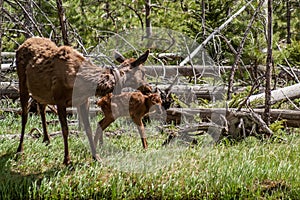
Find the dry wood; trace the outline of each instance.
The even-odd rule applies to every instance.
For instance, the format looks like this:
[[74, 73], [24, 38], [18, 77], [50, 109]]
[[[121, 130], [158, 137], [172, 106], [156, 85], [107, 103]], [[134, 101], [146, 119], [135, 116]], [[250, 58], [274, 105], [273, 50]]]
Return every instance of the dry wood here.
[[[182, 115], [183, 116], [197, 116], [197, 115], [202, 119], [210, 119], [213, 113], [214, 114], [221, 115], [225, 115], [226, 113], [226, 109], [224, 108], [200, 108], [196, 109], [184, 108], [172, 108], [168, 110], [167, 111], [167, 121], [170, 122], [174, 122], [177, 124], [181, 122]], [[293, 110], [271, 109], [270, 111], [271, 119], [270, 117], [271, 122], [275, 122], [277, 120], [285, 120], [284, 124], [289, 127], [300, 127], [300, 111]], [[254, 109], [253, 111], [258, 114], [262, 115], [264, 111], [264, 109]], [[245, 109], [241, 109], [242, 112], [248, 111]], [[232, 110], [234, 109], [229, 109]]]
[[178, 75], [185, 76], [194, 76], [194, 74], [193, 70], [194, 70], [197, 76], [200, 77], [218, 77], [223, 73], [231, 68], [230, 66], [212, 66], [194, 65], [193, 68], [190, 66], [185, 66], [169, 65], [161, 66], [154, 65], [150, 66], [144, 66], [147, 75], [151, 76], [156, 77], [160, 76], [168, 78], [169, 77], [174, 77]]
[[[196, 109], [184, 108], [171, 108], [166, 111], [167, 112], [167, 116], [166, 120], [168, 123], [175, 122], [175, 124], [180, 124], [182, 117], [183, 116], [187, 118], [189, 117], [192, 118], [198, 115], [200, 117], [204, 120], [206, 119], [209, 120], [213, 113], [222, 115], [226, 114], [226, 108], [200, 108]], [[271, 122], [274, 122], [278, 120], [285, 120], [284, 125], [288, 127], [300, 127], [300, 111], [294, 110], [275, 109], [271, 109]], [[21, 108], [0, 108], [0, 112], [12, 112], [17, 114], [21, 114]], [[94, 117], [102, 112], [100, 108], [90, 108], [89, 113], [90, 117]], [[72, 115], [77, 114], [76, 108], [67, 108], [67, 115]], [[254, 112], [260, 115], [265, 111], [262, 109], [253, 109]], [[48, 112], [54, 112], [49, 108], [45, 110]], [[246, 111], [245, 109], [241, 109], [241, 111]]]
[[19, 89], [18, 89], [19, 87], [17, 83], [7, 82], [0, 82], [0, 99], [3, 98], [7, 98], [15, 100], [19, 98]]
[[[223, 94], [226, 89], [227, 88], [225, 88], [221, 86], [199, 85], [173, 85], [170, 92], [180, 95], [194, 94], [197, 98], [199, 98], [211, 100], [214, 98], [215, 99], [221, 99]], [[0, 97], [5, 97], [11, 99], [15, 99], [19, 98], [18, 87], [19, 87], [17, 82], [0, 82]], [[166, 85], [156, 85], [154, 86], [162, 90], [165, 90], [170, 86]], [[237, 92], [242, 91], [246, 88], [236, 88], [238, 87], [234, 88], [234, 92], [239, 93]]]
[[1, 52], [1, 57], [15, 57], [15, 52]]
[[[299, 87], [300, 89], [300, 83], [298, 84], [297, 84], [286, 87], [271, 91], [271, 99], [270, 103], [273, 104], [280, 101], [292, 100], [298, 98], [300, 98], [300, 92]], [[250, 96], [247, 103], [251, 105], [251, 103], [255, 105], [256, 104], [258, 105], [255, 107], [264, 107], [264, 105], [265, 93], [261, 93], [259, 94], [258, 94]]]

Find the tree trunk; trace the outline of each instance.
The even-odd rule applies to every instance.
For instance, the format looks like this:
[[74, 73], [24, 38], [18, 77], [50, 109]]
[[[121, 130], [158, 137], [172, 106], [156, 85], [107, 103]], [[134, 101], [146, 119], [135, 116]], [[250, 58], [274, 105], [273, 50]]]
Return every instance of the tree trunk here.
[[2, 50], [2, 43], [3, 27], [3, 0], [0, 0], [0, 71], [1, 73], [2, 58], [1, 54]]
[[145, 17], [146, 25], [146, 38], [150, 38], [152, 35], [151, 19], [150, 17], [151, 13], [151, 0], [145, 0], [145, 4], [146, 18]]
[[24, 9], [26, 10], [27, 14], [25, 12], [25, 26], [28, 28], [29, 32], [30, 33], [26, 33], [25, 36], [27, 38], [32, 37], [34, 34], [34, 30], [35, 30], [34, 26], [32, 22], [33, 18], [33, 11], [32, 4], [32, 0], [28, 0], [24, 5]]
[[287, 44], [291, 44], [291, 11], [290, 0], [286, 0], [286, 8], [287, 14], [286, 12], [287, 16], [286, 16], [287, 18]]
[[201, 12], [202, 18], [201, 20], [202, 24], [202, 32], [203, 40], [205, 40], [206, 36], [206, 29], [205, 25], [206, 21], [205, 22], [206, 18], [205, 20], [205, 13], [206, 15], [205, 10], [205, 0], [202, 0], [201, 3], [202, 14]]
[[268, 11], [267, 30], [267, 60], [265, 78], [266, 78], [265, 91], [265, 106], [264, 119], [267, 125], [271, 124], [270, 123], [270, 119], [271, 99], [271, 89], [272, 71], [272, 67], [273, 63], [272, 56], [272, 39], [273, 35], [272, 18], [272, 0], [268, 0]]
[[62, 3], [62, 0], [56, 0], [58, 12], [60, 23], [62, 34], [63, 44], [66, 45], [70, 45], [68, 38], [67, 28], [67, 24], [64, 10]]
[[243, 49], [246, 39], [251, 29], [252, 25], [256, 18], [259, 13], [260, 10], [262, 6], [264, 1], [262, 0], [259, 4], [255, 11], [255, 12], [250, 21], [246, 29], [242, 40], [239, 47], [238, 48], [237, 53], [236, 53], [234, 62], [232, 66], [231, 72], [228, 85], [227, 98], [229, 100], [231, 99], [233, 84], [235, 73], [236, 70], [239, 63], [240, 59]]

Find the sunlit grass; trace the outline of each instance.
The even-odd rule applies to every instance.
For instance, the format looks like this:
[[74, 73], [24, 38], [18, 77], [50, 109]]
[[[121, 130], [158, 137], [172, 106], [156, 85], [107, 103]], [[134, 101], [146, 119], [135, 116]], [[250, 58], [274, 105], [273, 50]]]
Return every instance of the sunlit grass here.
[[[200, 141], [198, 146], [186, 146], [179, 142], [162, 148], [162, 144], [167, 137], [159, 128], [162, 124], [155, 122], [147, 125], [146, 130], [149, 146], [148, 150], [144, 150], [135, 125], [126, 119], [119, 119], [104, 132], [110, 132], [109, 137], [104, 137], [104, 146], [97, 148], [102, 160], [100, 164], [93, 160], [83, 132], [78, 136], [72, 134], [69, 138], [72, 165], [67, 167], [62, 164], [63, 158], [63, 138], [59, 135], [51, 138], [51, 144], [47, 146], [42, 142], [42, 138], [25, 138], [24, 145], [24, 152], [17, 160], [15, 154], [18, 144], [18, 138], [0, 140], [0, 199], [99, 199], [103, 198], [116, 199], [216, 199], [297, 199], [300, 193], [300, 175], [299, 170], [300, 138], [297, 134], [282, 135], [286, 139], [280, 142], [262, 141], [251, 137], [237, 143], [223, 142], [213, 145], [204, 145]], [[19, 115], [5, 113], [6, 118], [1, 120], [1, 134], [19, 134], [21, 120]], [[28, 120], [27, 134], [32, 128], [41, 127], [40, 117], [33, 115]], [[60, 123], [50, 123], [48, 127], [49, 133], [60, 131]], [[47, 121], [58, 120], [56, 115], [47, 115]], [[92, 119], [93, 131], [101, 116]], [[73, 131], [77, 130], [77, 125], [69, 127]], [[205, 141], [205, 135], [197, 139]], [[68, 119], [74, 120], [75, 116]]]

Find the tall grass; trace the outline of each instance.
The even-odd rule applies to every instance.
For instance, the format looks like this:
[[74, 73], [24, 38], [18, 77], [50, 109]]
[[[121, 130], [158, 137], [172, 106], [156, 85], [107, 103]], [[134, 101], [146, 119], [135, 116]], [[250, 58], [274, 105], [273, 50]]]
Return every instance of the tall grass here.
[[[123, 134], [109, 137], [105, 137], [104, 147], [99, 151], [103, 161], [99, 164], [93, 160], [86, 143], [81, 137], [71, 136], [69, 140], [70, 144], [71, 157], [73, 162], [71, 166], [66, 167], [62, 164], [63, 158], [63, 137], [53, 137], [49, 146], [42, 143], [42, 138], [35, 139], [26, 138], [24, 144], [24, 154], [16, 160], [15, 152], [18, 145], [18, 139], [0, 139], [0, 199], [298, 199], [300, 192], [300, 174], [299, 170], [300, 162], [300, 138], [297, 134], [284, 135], [284, 142], [260, 141], [254, 138], [248, 138], [242, 142], [231, 144], [224, 142], [213, 145], [183, 146], [180, 142], [164, 147], [160, 146], [168, 135], [162, 134], [152, 125], [147, 126], [147, 134], [149, 138], [149, 148], [146, 152], [143, 148], [134, 126], [119, 120], [114, 126], [110, 127], [107, 131], [125, 130]], [[1, 134], [14, 133], [19, 133], [20, 127], [20, 116], [7, 116], [1, 123]], [[38, 117], [34, 118], [29, 125], [28, 132], [32, 127], [41, 126]], [[60, 130], [59, 124], [49, 125], [50, 132]], [[9, 124], [14, 124], [13, 128], [9, 128]]]

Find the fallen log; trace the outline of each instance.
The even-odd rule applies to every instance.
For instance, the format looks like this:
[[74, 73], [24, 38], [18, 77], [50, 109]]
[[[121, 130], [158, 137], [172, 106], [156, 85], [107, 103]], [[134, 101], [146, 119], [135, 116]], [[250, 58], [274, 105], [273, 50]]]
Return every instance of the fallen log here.
[[[298, 98], [300, 98], [300, 83], [293, 85], [282, 88], [275, 90], [271, 91], [271, 104], [274, 104], [280, 101], [284, 101], [291, 100]], [[253, 95], [248, 98], [247, 103], [248, 104], [252, 106], [258, 107], [264, 107], [265, 95], [265, 93], [261, 93], [259, 94]]]
[[214, 141], [216, 142], [219, 141], [225, 137], [229, 139], [240, 140], [247, 138], [245, 137], [254, 136], [260, 138], [270, 138], [273, 134], [273, 133], [262, 119], [260, 115], [248, 110], [249, 111], [240, 111], [230, 110], [226, 112], [226, 118], [225, 115], [221, 118], [222, 120], [215, 123], [215, 121], [207, 122], [201, 122], [198, 124], [190, 125], [187, 127], [182, 128], [176, 132], [172, 131], [169, 135], [169, 137], [164, 141], [163, 145], [168, 145], [172, 140], [177, 139], [188, 143], [197, 144], [196, 136], [207, 134], [211, 136], [213, 140], [208, 140], [206, 145], [210, 144]]
[[[214, 99], [215, 100], [222, 100], [224, 97], [224, 91], [226, 91], [225, 86], [220, 86], [200, 85], [173, 85], [170, 91], [170, 92], [175, 94], [178, 95], [182, 95], [187, 96], [194, 95], [198, 98], [200, 98], [210, 100]], [[156, 85], [153, 87], [156, 87], [162, 90], [164, 90], [168, 88], [170, 86], [166, 85]], [[237, 92], [241, 89], [235, 88], [233, 89], [235, 90], [233, 91]]]
[[15, 57], [15, 54], [17, 53], [13, 52], [1, 52], [0, 55], [2, 57]]
[[[187, 117], [189, 118], [198, 116], [199, 117], [203, 120], [211, 120], [211, 116], [214, 115], [218, 116], [219, 115], [226, 115], [226, 109], [224, 108], [192, 108], [194, 109], [188, 108], [171, 108], [167, 110], [167, 122], [170, 123], [180, 124], [182, 120], [183, 119]], [[270, 113], [271, 117], [271, 122], [274, 122], [278, 120], [284, 120], [284, 125], [287, 127], [300, 127], [300, 111], [292, 110], [275, 109], [271, 109]], [[254, 113], [261, 115], [264, 113], [264, 109], [253, 109]], [[247, 109], [241, 109], [241, 111], [247, 111]], [[235, 109], [228, 109], [232, 111]]]
[[[222, 100], [222, 98], [224, 98], [223, 94], [226, 89], [224, 86], [220, 86], [200, 85], [173, 85], [171, 89], [171, 92], [178, 95], [182, 95], [187, 96], [194, 95], [198, 98], [210, 100], [214, 99], [215, 100]], [[17, 82], [0, 82], [0, 98], [7, 98], [15, 100], [19, 98], [19, 94], [18, 89], [19, 87]], [[154, 87], [156, 87], [162, 90], [168, 89], [169, 85], [161, 85], [163, 84], [158, 85], [150, 84]], [[234, 87], [234, 92], [239, 93], [237, 92], [242, 91], [245, 89], [236, 87], [235, 89]]]
[[167, 78], [174, 77], [178, 75], [183, 76], [192, 76], [196, 75], [198, 77], [220, 77], [223, 72], [230, 70], [231, 66], [210, 66], [196, 65], [192, 67], [193, 66], [184, 66], [168, 65], [162, 66], [154, 65], [152, 66], [144, 66], [145, 72], [147, 75], [155, 77], [163, 77]]
[[5, 98], [7, 98], [15, 100], [19, 98], [19, 91], [18, 87], [19, 89], [18, 83], [12, 82], [0, 82], [0, 99]]
[[[169, 123], [180, 124], [182, 121], [182, 119], [189, 119], [193, 121], [195, 117], [200, 117], [204, 121], [213, 121], [214, 119], [211, 120], [212, 116], [226, 115], [226, 108], [171, 108], [166, 111], [167, 115], [165, 120]], [[294, 110], [272, 109], [270, 110], [271, 117], [271, 122], [274, 122], [278, 120], [284, 120], [284, 125], [287, 127], [300, 127], [300, 111]], [[0, 108], [0, 112], [12, 112], [17, 114], [21, 114], [21, 108]], [[90, 108], [89, 114], [92, 117], [99, 115], [102, 112], [100, 108]], [[77, 108], [68, 108], [67, 111], [68, 115], [72, 115], [77, 114]], [[264, 113], [264, 109], [253, 109], [253, 112], [261, 115]], [[47, 108], [46, 111], [53, 113], [52, 109]], [[241, 109], [241, 111], [246, 112], [248, 109]], [[228, 109], [233, 111], [236, 109]]]

